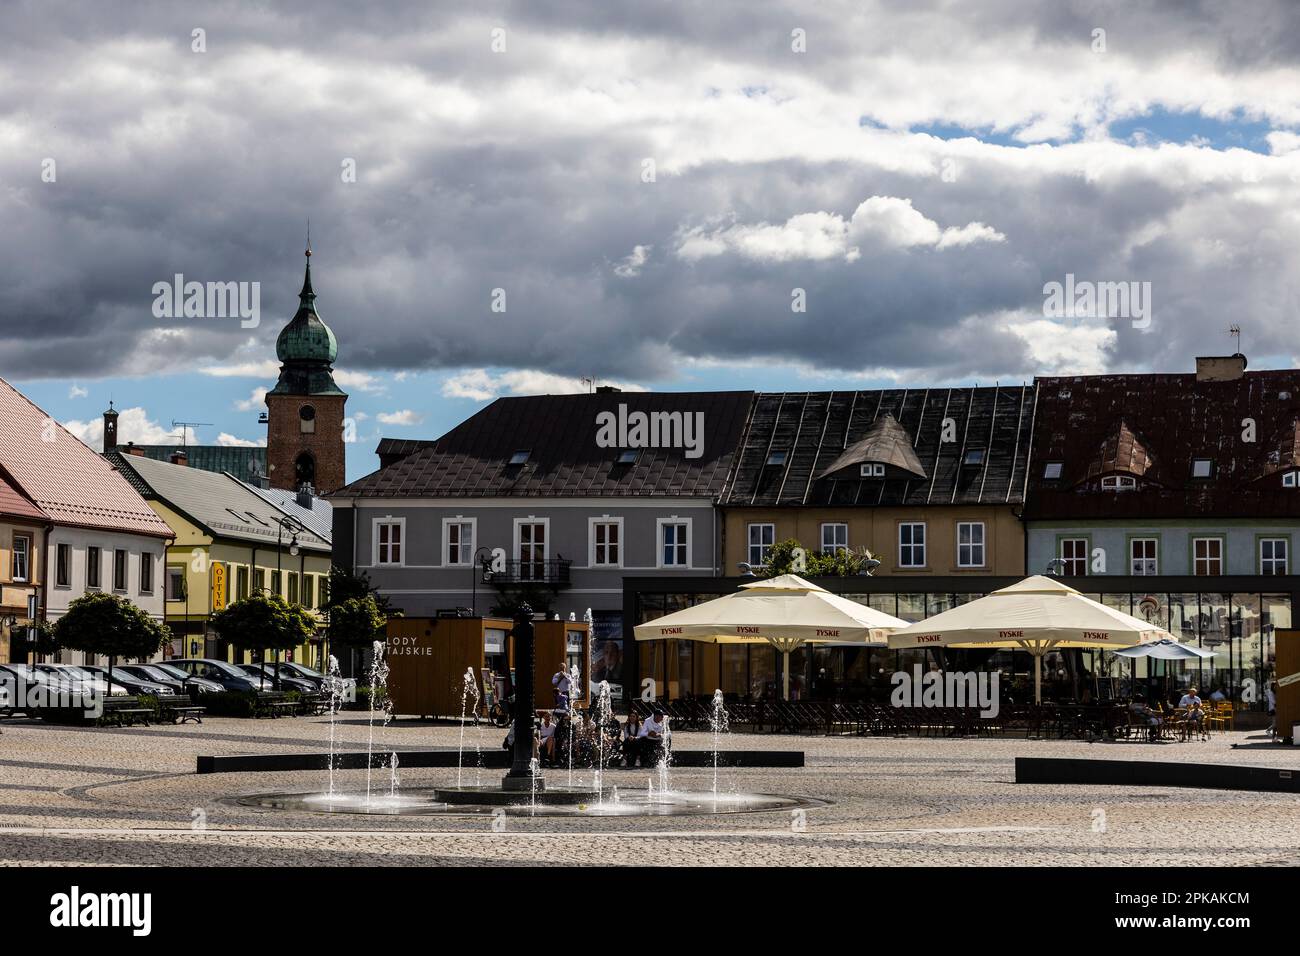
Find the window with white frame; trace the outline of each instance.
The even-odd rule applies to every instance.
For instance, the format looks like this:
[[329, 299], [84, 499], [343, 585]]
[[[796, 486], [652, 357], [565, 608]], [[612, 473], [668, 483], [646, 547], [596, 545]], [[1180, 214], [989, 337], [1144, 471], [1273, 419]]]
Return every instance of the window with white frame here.
[[1261, 575], [1288, 575], [1289, 543], [1287, 538], [1262, 538], [1259, 542], [1259, 562]]
[[659, 519], [659, 545], [660, 567], [690, 567], [690, 520], [671, 519]]
[[595, 567], [622, 567], [622, 518], [603, 517], [590, 519], [590, 529], [591, 565]]
[[519, 575], [521, 580], [545, 580], [549, 545], [548, 522], [544, 519], [515, 519], [515, 551], [519, 564]]
[[1126, 490], [1132, 490], [1136, 488], [1136, 481], [1133, 476], [1125, 475], [1108, 475], [1101, 478], [1101, 487], [1105, 490], [1121, 491]]
[[376, 565], [400, 565], [404, 563], [404, 531], [405, 519], [379, 519], [374, 522], [374, 552]]
[[848, 525], [844, 523], [822, 523], [821, 528], [821, 551], [825, 554], [834, 554], [840, 551], [848, 551]]
[[1294, 471], [1290, 471], [1282, 474], [1282, 486], [1288, 488], [1295, 488], [1300, 486], [1300, 472]]
[[457, 517], [443, 520], [443, 562], [445, 566], [468, 566], [472, 564], [475, 547], [475, 520]]
[[1130, 574], [1137, 576], [1152, 576], [1158, 574], [1158, 543], [1156, 538], [1131, 538], [1130, 543]]
[[1060, 543], [1060, 557], [1064, 564], [1062, 570], [1064, 575], [1075, 576], [1082, 576], [1087, 574], [1088, 566], [1088, 547], [1089, 543], [1087, 538], [1063, 538]]
[[911, 522], [899, 524], [899, 568], [917, 568], [924, 567], [926, 563], [926, 526], [924, 522]]
[[749, 523], [748, 528], [748, 546], [747, 561], [751, 566], [756, 567], [765, 565], [771, 549], [775, 542], [775, 525], [771, 523]]
[[24, 582], [29, 581], [32, 540], [30, 536], [20, 535], [14, 535], [12, 545], [11, 580], [15, 582]]
[[1197, 576], [1218, 576], [1222, 574], [1223, 551], [1223, 538], [1193, 538], [1193, 574]]
[[957, 563], [960, 568], [982, 568], [986, 566], [985, 536], [985, 522], [957, 522]]

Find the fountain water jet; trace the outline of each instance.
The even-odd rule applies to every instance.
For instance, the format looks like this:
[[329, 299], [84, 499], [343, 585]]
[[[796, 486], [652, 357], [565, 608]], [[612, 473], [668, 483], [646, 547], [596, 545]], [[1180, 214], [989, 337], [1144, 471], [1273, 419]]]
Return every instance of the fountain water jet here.
[[374, 723], [376, 698], [382, 691], [384, 698], [385, 727], [391, 710], [391, 705], [387, 699], [386, 684], [389, 669], [384, 654], [386, 644], [382, 641], [373, 641], [370, 671], [370, 694], [368, 716], [367, 765], [366, 782], [366, 800], [369, 804], [371, 797], [372, 760], [374, 745]]
[[[472, 694], [474, 703], [471, 711], [475, 716], [475, 722], [477, 726], [477, 712], [479, 704], [480, 695], [472, 667], [467, 667], [462, 682], [461, 702], [462, 706], [460, 718], [457, 770], [457, 787], [462, 787], [462, 772], [464, 733], [464, 728], [467, 711], [467, 702]], [[478, 750], [478, 744], [476, 738], [476, 754]]]
[[713, 697], [710, 722], [713, 741], [713, 782], [712, 791], [716, 798], [718, 791], [718, 769], [719, 753], [721, 749], [721, 736], [729, 731], [727, 711], [726, 713], [723, 692], [716, 688]]

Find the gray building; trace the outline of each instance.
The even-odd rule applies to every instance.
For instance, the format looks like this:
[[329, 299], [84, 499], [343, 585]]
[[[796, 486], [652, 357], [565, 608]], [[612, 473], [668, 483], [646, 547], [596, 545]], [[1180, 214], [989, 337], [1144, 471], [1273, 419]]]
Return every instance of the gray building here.
[[500, 398], [436, 441], [383, 441], [378, 450], [382, 468], [332, 493], [335, 563], [365, 574], [406, 616], [432, 616], [439, 613], [508, 614], [523, 600], [539, 611], [582, 619], [588, 608], [593, 613], [598, 657], [592, 677], [621, 670], [632, 636], [623, 634], [623, 576], [676, 578], [719, 575], [722, 530], [716, 504], [724, 491], [753, 397], [751, 392], [637, 393], [603, 389], [594, 394]]

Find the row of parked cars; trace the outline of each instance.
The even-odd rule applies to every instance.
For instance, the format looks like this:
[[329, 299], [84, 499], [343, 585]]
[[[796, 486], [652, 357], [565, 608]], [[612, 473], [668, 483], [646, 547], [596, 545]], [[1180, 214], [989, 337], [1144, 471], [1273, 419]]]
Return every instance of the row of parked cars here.
[[151, 695], [164, 697], [185, 696], [198, 700], [203, 694], [227, 691], [241, 692], [294, 691], [305, 694], [337, 694], [340, 700], [354, 699], [355, 679], [330, 676], [295, 662], [264, 663], [239, 665], [213, 659], [175, 659], [147, 664], [118, 664], [113, 667], [110, 686], [107, 667], [89, 665], [41, 664], [0, 664], [0, 712], [13, 709], [15, 702], [7, 699], [7, 684], [23, 681], [28, 684], [45, 684], [52, 690], [94, 693], [102, 697]]

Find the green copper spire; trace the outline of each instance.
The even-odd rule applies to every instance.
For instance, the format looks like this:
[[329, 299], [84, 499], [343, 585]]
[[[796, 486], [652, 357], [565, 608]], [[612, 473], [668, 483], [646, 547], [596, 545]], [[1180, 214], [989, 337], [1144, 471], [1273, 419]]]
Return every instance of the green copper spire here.
[[332, 331], [320, 317], [315, 304], [316, 295], [311, 282], [311, 251], [308, 239], [304, 280], [300, 294], [300, 306], [293, 318], [278, 335], [276, 346], [277, 357], [282, 364], [279, 380], [272, 393], [306, 395], [343, 394], [332, 379], [332, 365], [337, 356], [337, 341]]

